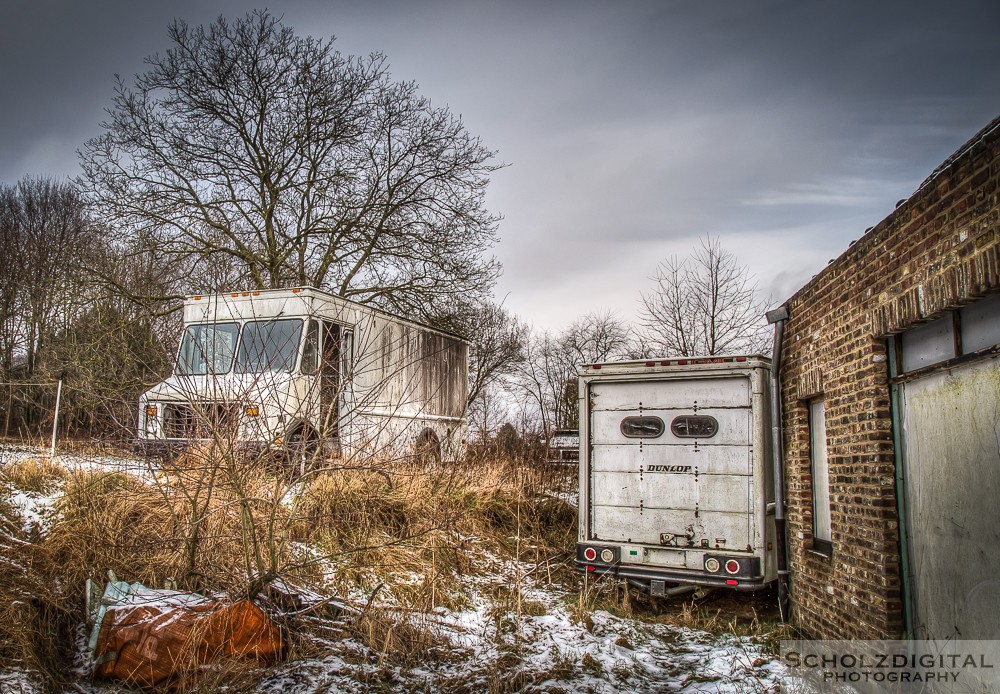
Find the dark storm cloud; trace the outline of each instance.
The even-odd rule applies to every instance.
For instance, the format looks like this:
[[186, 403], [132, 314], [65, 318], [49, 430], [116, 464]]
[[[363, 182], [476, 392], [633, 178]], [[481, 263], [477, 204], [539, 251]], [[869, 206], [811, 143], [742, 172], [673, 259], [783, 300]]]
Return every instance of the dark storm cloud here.
[[[1000, 42], [1000, 4], [990, 0], [935, 3], [750, 0], [615, 2], [414, 2], [314, 0], [269, 5], [301, 34], [338, 37], [337, 47], [349, 54], [385, 51], [397, 79], [415, 80], [436, 104], [447, 104], [511, 166], [495, 174], [489, 195], [490, 208], [505, 215], [498, 254], [507, 269], [499, 289], [510, 307], [542, 325], [565, 323], [587, 310], [610, 307], [629, 317], [657, 261], [673, 253], [686, 254], [701, 234], [717, 234], [746, 261], [781, 299], [913, 190], [933, 168], [1000, 111]], [[142, 69], [142, 57], [166, 49], [166, 25], [175, 15], [195, 24], [244, 13], [250, 6], [239, 2], [109, 3], [43, 2], [8, 9], [0, 48], [2, 112], [0, 116], [0, 179], [9, 183], [26, 174], [76, 175], [75, 149], [96, 133], [117, 72], [127, 77]]]
[[113, 94], [115, 73], [127, 78], [143, 70], [143, 58], [166, 47], [166, 25], [179, 12], [197, 22], [209, 20], [226, 6], [207, 13], [199, 3], [147, 3], [122, 0], [90, 2], [41, 0], [37, 2], [9, 3], [4, 10], [0, 60], [2, 75], [0, 87], [0, 180], [11, 182], [25, 175], [73, 176], [78, 173], [75, 152], [86, 139], [100, 133], [98, 125]]

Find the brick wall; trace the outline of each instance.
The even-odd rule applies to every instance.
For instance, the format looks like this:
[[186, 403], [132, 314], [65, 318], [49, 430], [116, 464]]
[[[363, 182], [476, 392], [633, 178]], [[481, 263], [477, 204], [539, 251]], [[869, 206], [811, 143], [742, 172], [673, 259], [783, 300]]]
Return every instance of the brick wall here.
[[[885, 338], [1000, 287], [1000, 118], [995, 120], [934, 172], [915, 194], [861, 238], [790, 299], [783, 349], [782, 384], [789, 551], [793, 619], [806, 634], [818, 638], [892, 638], [901, 636], [903, 625], [894, 453]], [[825, 400], [832, 522], [832, 556], [822, 556], [813, 549], [808, 403], [818, 396]]]

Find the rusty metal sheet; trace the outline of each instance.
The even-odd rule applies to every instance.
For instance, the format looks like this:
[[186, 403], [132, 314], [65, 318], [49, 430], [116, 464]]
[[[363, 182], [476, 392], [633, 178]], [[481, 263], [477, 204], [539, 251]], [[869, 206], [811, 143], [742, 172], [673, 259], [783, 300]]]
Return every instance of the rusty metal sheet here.
[[107, 586], [91, 639], [95, 678], [116, 679], [130, 686], [177, 688], [190, 685], [204, 666], [228, 660], [265, 665], [280, 659], [285, 647], [283, 635], [275, 623], [250, 601], [222, 602], [191, 593], [150, 589], [138, 584], [112, 582]]

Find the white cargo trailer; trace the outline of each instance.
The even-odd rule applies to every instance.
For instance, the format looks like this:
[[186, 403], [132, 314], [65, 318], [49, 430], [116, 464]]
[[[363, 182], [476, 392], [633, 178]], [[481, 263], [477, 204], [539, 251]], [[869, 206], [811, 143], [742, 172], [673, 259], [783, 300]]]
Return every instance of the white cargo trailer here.
[[776, 579], [772, 473], [770, 452], [769, 359], [761, 356], [678, 358], [583, 365], [579, 368], [580, 472], [579, 528], [576, 569], [624, 578], [657, 596], [684, 586], [713, 586], [754, 591]]
[[361, 454], [390, 458], [419, 453], [451, 459], [460, 455], [466, 434], [465, 412], [468, 368], [468, 344], [460, 337], [363, 306], [310, 287], [190, 296], [183, 305], [184, 329], [173, 374], [140, 397], [138, 443], [145, 450], [173, 449], [198, 441], [223, 439], [247, 447], [263, 449], [293, 449], [346, 456]]

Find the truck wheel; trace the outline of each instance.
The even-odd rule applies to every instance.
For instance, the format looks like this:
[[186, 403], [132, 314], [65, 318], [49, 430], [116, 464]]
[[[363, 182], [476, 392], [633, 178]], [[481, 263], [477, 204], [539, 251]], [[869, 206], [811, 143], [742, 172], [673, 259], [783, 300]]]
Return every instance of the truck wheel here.
[[318, 436], [311, 428], [303, 426], [288, 436], [286, 440], [287, 458], [292, 467], [294, 476], [302, 476], [313, 464], [321, 451], [321, 443]]
[[441, 461], [442, 455], [440, 440], [434, 430], [428, 427], [423, 429], [417, 437], [414, 446], [414, 452], [418, 461], [426, 463], [437, 463]]

